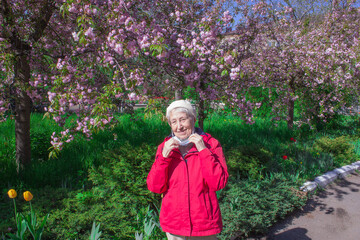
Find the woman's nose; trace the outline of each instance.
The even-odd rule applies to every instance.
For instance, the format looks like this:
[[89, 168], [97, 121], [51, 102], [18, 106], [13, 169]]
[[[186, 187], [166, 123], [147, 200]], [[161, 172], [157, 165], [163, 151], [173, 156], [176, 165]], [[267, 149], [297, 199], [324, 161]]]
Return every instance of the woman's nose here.
[[181, 127], [181, 122], [179, 120], [177, 123], [177, 128], [180, 129]]

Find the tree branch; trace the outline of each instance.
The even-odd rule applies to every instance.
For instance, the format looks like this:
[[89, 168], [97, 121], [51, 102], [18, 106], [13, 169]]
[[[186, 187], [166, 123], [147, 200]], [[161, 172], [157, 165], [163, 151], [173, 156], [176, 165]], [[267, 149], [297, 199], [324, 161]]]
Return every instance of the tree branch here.
[[1, 13], [3, 16], [5, 22], [8, 22], [13, 23], [12, 14], [12, 12], [6, 0], [2, 0], [1, 3], [2, 1], [1, 8]]
[[[0, 14], [1, 14], [4, 20], [5, 24], [9, 25], [13, 25], [12, 11], [11, 10], [6, 0], [1, 0], [0, 10]], [[6, 38], [10, 36], [9, 32], [7, 32], [5, 27], [3, 25], [2, 29], [2, 33], [1, 37]]]
[[39, 17], [35, 23], [34, 28], [35, 26], [35, 30], [32, 35], [31, 33], [30, 39], [33, 39], [34, 42], [36, 42], [41, 38], [46, 27], [47, 27], [52, 15], [55, 8], [54, 2], [50, 0], [48, 0], [46, 4], [43, 7], [40, 12]]

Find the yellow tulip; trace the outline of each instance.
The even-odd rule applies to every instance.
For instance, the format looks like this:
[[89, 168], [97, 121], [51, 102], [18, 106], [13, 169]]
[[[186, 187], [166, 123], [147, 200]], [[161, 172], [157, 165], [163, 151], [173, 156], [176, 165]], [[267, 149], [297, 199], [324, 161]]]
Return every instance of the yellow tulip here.
[[27, 191], [23, 193], [23, 196], [26, 201], [31, 201], [33, 197], [34, 196], [30, 193], [32, 192]]
[[10, 189], [8, 192], [9, 199], [10, 198], [16, 198], [17, 197], [17, 193], [14, 189]]

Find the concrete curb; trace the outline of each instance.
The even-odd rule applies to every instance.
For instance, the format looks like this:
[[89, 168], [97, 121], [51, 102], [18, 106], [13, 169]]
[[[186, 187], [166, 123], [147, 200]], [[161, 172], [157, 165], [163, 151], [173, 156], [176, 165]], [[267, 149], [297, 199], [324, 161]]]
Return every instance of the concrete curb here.
[[335, 169], [315, 178], [314, 181], [308, 181], [303, 184], [299, 189], [305, 192], [311, 192], [315, 191], [318, 187], [325, 188], [326, 186], [334, 181], [339, 178], [343, 179], [350, 174], [356, 171], [356, 170], [360, 170], [360, 160], [349, 165], [348, 165]]

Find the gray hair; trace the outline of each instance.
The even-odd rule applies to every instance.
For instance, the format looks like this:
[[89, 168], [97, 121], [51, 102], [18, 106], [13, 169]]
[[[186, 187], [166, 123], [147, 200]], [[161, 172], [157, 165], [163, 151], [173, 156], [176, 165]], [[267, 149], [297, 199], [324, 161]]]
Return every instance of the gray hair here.
[[184, 112], [195, 121], [196, 117], [196, 113], [190, 102], [186, 100], [179, 100], [172, 102], [168, 107], [166, 113], [166, 117], [169, 122], [170, 120], [170, 113], [175, 112]]

